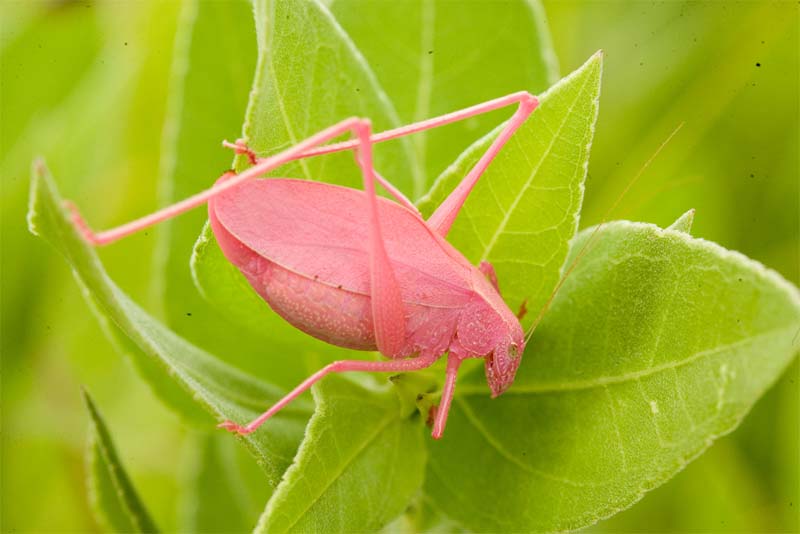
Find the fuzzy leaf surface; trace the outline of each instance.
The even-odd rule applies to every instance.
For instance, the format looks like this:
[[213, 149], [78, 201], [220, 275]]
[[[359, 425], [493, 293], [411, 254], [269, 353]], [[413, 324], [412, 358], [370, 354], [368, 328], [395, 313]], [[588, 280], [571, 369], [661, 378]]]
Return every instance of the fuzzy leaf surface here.
[[[800, 295], [795, 287], [751, 259], [680, 231], [660, 229], [652, 225], [622, 221], [607, 224], [561, 289], [547, 315], [528, 346], [513, 387], [501, 397], [490, 400], [481, 376], [474, 374], [462, 380], [442, 445], [432, 448], [425, 488], [441, 509], [475, 531], [550, 531], [581, 528], [630, 506], [646, 492], [666, 481], [719, 437], [733, 430], [759, 397], [777, 379], [798, 351], [797, 334], [800, 329]], [[580, 234], [572, 249], [573, 258], [591, 236], [591, 228]], [[492, 488], [488, 506], [486, 488]]]
[[[559, 82], [540, 97], [540, 105], [504, 147], [475, 186], [452, 227], [447, 239], [475, 265], [484, 260], [494, 264], [503, 297], [514, 312], [524, 304], [531, 312], [523, 319], [523, 326], [529, 325], [547, 300], [558, 280], [568, 249], [568, 244], [577, 230], [591, 143], [597, 114], [602, 70], [602, 55], [598, 52], [577, 70]], [[441, 203], [485, 151], [497, 134], [496, 130], [471, 147], [439, 177], [432, 190], [420, 203], [422, 214], [429, 215]]]
[[[446, 0], [417, 0], [409, 2], [376, 2], [368, 0], [332, 0], [329, 5], [333, 14], [364, 55], [395, 106], [403, 123], [409, 123], [437, 116], [522, 90], [538, 93], [558, 81], [558, 69], [543, 8], [539, 0], [472, 1], [467, 4]], [[411, 137], [419, 170], [428, 185], [468, 146], [490, 131], [512, 113], [510, 109], [485, 114], [445, 127], [418, 133]], [[419, 198], [424, 190], [404, 191], [413, 198]], [[403, 21], [398, 25], [387, 21]]]
[[[232, 419], [243, 422], [249, 420], [280, 398], [282, 391], [275, 386], [260, 381], [229, 366], [210, 354], [192, 345], [156, 321], [124, 294], [108, 277], [96, 253], [77, 232], [44, 164], [40, 162], [34, 165], [28, 221], [32, 232], [46, 240], [64, 255], [104, 327], [118, 340], [122, 341], [136, 368], [161, 399], [185, 418], [207, 428], [213, 425], [213, 420]], [[242, 438], [274, 484], [290, 462], [301, 436], [310, 409], [300, 401], [295, 403], [261, 431]], [[203, 415], [203, 410], [214, 416]]]
[[316, 403], [316, 410], [309, 424], [306, 436], [294, 461], [270, 500], [256, 530], [260, 533], [307, 532], [360, 532], [377, 530], [399, 515], [422, 484], [426, 457], [422, 423], [418, 412], [403, 411], [398, 393], [390, 385], [379, 389], [363, 387], [342, 376], [330, 375], [312, 389]]
[[121, 532], [158, 532], [157, 528], [126, 472], [120, 460], [106, 424], [89, 394], [84, 392], [84, 401], [91, 420], [91, 439], [88, 452], [89, 482], [91, 500], [98, 518], [108, 526], [110, 531]]

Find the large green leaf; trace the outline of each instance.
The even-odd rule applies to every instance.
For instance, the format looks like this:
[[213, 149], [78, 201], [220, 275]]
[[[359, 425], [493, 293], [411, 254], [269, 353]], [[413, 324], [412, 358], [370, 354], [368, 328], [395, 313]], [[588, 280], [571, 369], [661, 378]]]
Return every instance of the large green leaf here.
[[[229, 366], [184, 340], [153, 319], [122, 292], [106, 274], [95, 252], [81, 237], [70, 220], [50, 176], [42, 162], [34, 164], [28, 220], [30, 230], [45, 239], [65, 256], [102, 324], [118, 339], [126, 343], [127, 350], [138, 370], [161, 398], [187, 419], [211, 427], [214, 419], [202, 415], [201, 408], [210, 413], [218, 420], [230, 418], [239, 421], [248, 421], [280, 397], [281, 392], [277, 387], [264, 383]], [[298, 401], [261, 430], [243, 438], [274, 484], [289, 462], [301, 438], [309, 407]]]
[[[796, 337], [800, 324], [800, 293], [773, 271], [741, 255], [679, 231], [663, 230], [651, 225], [621, 221], [607, 224], [565, 283], [529, 345], [513, 387], [499, 399], [489, 400], [479, 375], [463, 379], [442, 446], [432, 447], [426, 486], [439, 507], [475, 530], [560, 530], [583, 527], [629, 506], [646, 492], [666, 481], [719, 437], [735, 428], [746, 412], [783, 371], [797, 351]], [[571, 250], [573, 258], [590, 238], [592, 229], [582, 232]]]
[[[259, 154], [270, 154], [285, 148], [345, 118], [356, 115], [371, 118], [376, 131], [399, 125], [395, 114], [364, 60], [330, 14], [315, 1], [285, 1], [259, 0], [254, 3], [258, 51], [258, 63], [244, 128], [244, 137]], [[343, 352], [299, 332], [280, 318], [254, 293], [238, 270], [224, 258], [207, 227], [197, 242], [192, 260], [192, 268], [196, 283], [211, 305], [270, 342], [262, 345], [262, 357], [276, 361], [284, 369], [293, 369], [297, 381], [313, 367]], [[271, 175], [303, 177], [361, 188], [362, 178], [350, 152], [305, 160], [280, 167]], [[376, 148], [376, 166], [404, 190], [411, 190], [413, 159], [408, 140], [390, 146]]]
[[118, 456], [108, 429], [102, 417], [88, 393], [84, 392], [84, 400], [90, 416], [92, 430], [89, 451], [89, 482], [92, 502], [97, 515], [106, 525], [109, 531], [122, 532], [154, 532], [158, 530], [144, 504], [135, 489]]
[[404, 409], [397, 392], [390, 385], [380, 389], [362, 387], [343, 377], [331, 375], [313, 388], [317, 407], [297, 456], [270, 500], [256, 530], [263, 533], [294, 532], [359, 532], [376, 530], [399, 515], [422, 483], [426, 458], [421, 417], [418, 412]]
[[[399, 2], [377, 2], [369, 0], [332, 0], [329, 5], [332, 12], [373, 68], [379, 81], [393, 102], [402, 121], [408, 123], [429, 118], [521, 90], [540, 92], [558, 80], [558, 70], [543, 9], [539, 0], [518, 0], [455, 2], [448, 0], [419, 0]], [[412, 140], [421, 174], [428, 184], [469, 145], [488, 132], [511, 113], [506, 110], [486, 114], [442, 128], [414, 134]], [[426, 189], [418, 189], [405, 192], [417, 199]]]
[[[551, 293], [558, 280], [570, 240], [577, 230], [591, 143], [597, 115], [603, 56], [598, 52], [577, 70], [542, 95], [540, 105], [493, 161], [468, 198], [447, 237], [473, 264], [485, 260], [494, 264], [503, 298], [515, 311], [525, 304], [530, 311], [522, 324], [530, 324]], [[497, 130], [473, 145], [438, 179], [431, 192], [419, 205], [424, 214], [430, 214], [466, 174], [496, 135]]]

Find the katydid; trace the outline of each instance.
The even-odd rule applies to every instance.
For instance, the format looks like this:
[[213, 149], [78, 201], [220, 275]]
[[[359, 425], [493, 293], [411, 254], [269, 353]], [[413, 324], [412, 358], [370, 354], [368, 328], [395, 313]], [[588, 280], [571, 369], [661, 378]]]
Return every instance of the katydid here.
[[[358, 350], [378, 350], [388, 361], [343, 360], [329, 364], [301, 383], [262, 415], [244, 426], [227, 420], [218, 426], [241, 435], [250, 433], [328, 373], [350, 371], [403, 372], [427, 368], [447, 353], [446, 379], [433, 422], [432, 436], [437, 439], [443, 434], [460, 364], [466, 358], [484, 358], [487, 381], [493, 397], [500, 395], [512, 384], [527, 341], [519, 320], [502, 299], [493, 267], [485, 261], [476, 267], [444, 239], [474, 185], [509, 138], [538, 106], [537, 98], [526, 92], [518, 92], [455, 112], [373, 135], [368, 119], [350, 118], [330, 127], [277, 154], [261, 159], [242, 141], [223, 144], [248, 157], [252, 166], [240, 173], [226, 172], [210, 189], [130, 223], [95, 235], [70, 203], [73, 220], [89, 243], [102, 246], [207, 202], [211, 228], [226, 258], [241, 271], [258, 294], [282, 317], [297, 328], [330, 344]], [[411, 202], [373, 169], [372, 144], [454, 122], [516, 103], [516, 111], [472, 169], [426, 221]], [[364, 191], [305, 180], [278, 178], [255, 180], [289, 161], [343, 150], [353, 150], [363, 175]], [[376, 196], [376, 182], [380, 183], [398, 202]], [[326, 144], [349, 131], [355, 138], [349, 141]]]

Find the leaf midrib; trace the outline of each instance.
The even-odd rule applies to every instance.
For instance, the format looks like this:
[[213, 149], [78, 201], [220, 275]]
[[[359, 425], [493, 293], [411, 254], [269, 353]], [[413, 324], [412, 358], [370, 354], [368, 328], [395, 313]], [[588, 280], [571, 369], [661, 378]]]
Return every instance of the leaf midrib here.
[[577, 482], [567, 478], [562, 477], [537, 469], [530, 465], [523, 462], [508, 451], [502, 443], [496, 439], [482, 423], [479, 418], [472, 410], [468, 403], [462, 398], [455, 398], [456, 402], [464, 413], [468, 420], [492, 447], [504, 458], [528, 473], [571, 486], [576, 487], [604, 487], [616, 483], [616, 481], [608, 481], [597, 484]]
[[[731, 343], [700, 351], [683, 360], [669, 362], [638, 371], [634, 371], [613, 376], [606, 376], [585, 380], [558, 383], [528, 384], [510, 388], [504, 395], [542, 394], [586, 390], [612, 385], [636, 381], [661, 372], [680, 368], [690, 364], [701, 358], [714, 355], [729, 349], [753, 343], [762, 338], [771, 336], [779, 332], [794, 331], [795, 326], [786, 326], [769, 330], [759, 334]], [[470, 384], [465, 384], [457, 392], [460, 396], [485, 395], [485, 388]]]
[[531, 172], [520, 192], [513, 200], [510, 206], [504, 213], [503, 217], [485, 249], [479, 261], [486, 261], [490, 253], [496, 244], [498, 238], [504, 231], [508, 223], [511, 216], [515, 211], [520, 201], [527, 191], [542, 165], [551, 152], [556, 141], [560, 140], [561, 132], [571, 117], [574, 109], [585, 89], [589, 81], [593, 77], [587, 76], [580, 89], [576, 94], [566, 113], [562, 115], [562, 120], [554, 134], [551, 137], [548, 147], [543, 153], [536, 166]]
[[[274, 69], [274, 64], [272, 50], [272, 45], [274, 41], [274, 31], [272, 31], [273, 24], [275, 17], [275, 0], [269, 0], [269, 8], [272, 15], [267, 17], [267, 22], [265, 26], [265, 36], [269, 41], [262, 44], [263, 60], [269, 69], [270, 75], [275, 91], [276, 100], [288, 135], [293, 145], [298, 143], [297, 137], [293, 129], [286, 110], [282, 92], [278, 84], [278, 77]], [[306, 160], [302, 158], [297, 160], [303, 171], [307, 179], [312, 179], [311, 173]], [[248, 120], [250, 117], [250, 112], [248, 112]]]

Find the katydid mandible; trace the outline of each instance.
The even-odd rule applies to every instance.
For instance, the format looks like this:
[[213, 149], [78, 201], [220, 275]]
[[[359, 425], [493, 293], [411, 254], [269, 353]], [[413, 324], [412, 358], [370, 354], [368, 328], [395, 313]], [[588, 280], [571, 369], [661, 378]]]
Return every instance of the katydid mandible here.
[[[503, 146], [539, 104], [534, 95], [519, 92], [454, 112], [373, 135], [368, 119], [350, 118], [330, 127], [277, 154], [261, 159], [242, 140], [224, 145], [249, 158], [251, 166], [241, 173], [225, 172], [211, 188], [161, 210], [111, 230], [94, 234], [71, 203], [72, 219], [90, 244], [102, 246], [205, 203], [214, 235], [227, 259], [236, 266], [273, 310], [298, 329], [331, 344], [358, 350], [378, 350], [388, 361], [341, 360], [330, 364], [316, 372], [256, 419], [244, 426], [228, 420], [218, 426], [240, 435], [249, 434], [328, 373], [349, 371], [402, 372], [424, 369], [447, 353], [446, 379], [433, 422], [432, 436], [437, 439], [443, 434], [461, 362], [467, 358], [483, 358], [492, 398], [502, 394], [513, 382], [527, 341], [519, 320], [502, 299], [493, 267], [484, 261], [476, 267], [444, 239], [474, 185]], [[372, 144], [451, 123], [516, 103], [516, 111], [472, 169], [426, 221], [411, 202], [373, 168]], [[292, 160], [352, 149], [363, 175], [364, 191], [305, 180], [281, 178], [255, 179]], [[397, 202], [376, 196], [376, 182], [380, 183]], [[355, 139], [326, 145], [349, 131]]]

